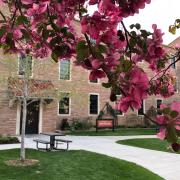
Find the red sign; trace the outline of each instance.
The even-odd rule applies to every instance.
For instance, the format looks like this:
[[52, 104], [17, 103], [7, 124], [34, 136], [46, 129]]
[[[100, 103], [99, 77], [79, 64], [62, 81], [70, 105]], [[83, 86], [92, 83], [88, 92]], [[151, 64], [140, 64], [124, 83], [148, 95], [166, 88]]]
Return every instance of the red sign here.
[[109, 127], [112, 128], [113, 126], [113, 121], [111, 120], [100, 120], [98, 121], [97, 122], [97, 126], [101, 128]]

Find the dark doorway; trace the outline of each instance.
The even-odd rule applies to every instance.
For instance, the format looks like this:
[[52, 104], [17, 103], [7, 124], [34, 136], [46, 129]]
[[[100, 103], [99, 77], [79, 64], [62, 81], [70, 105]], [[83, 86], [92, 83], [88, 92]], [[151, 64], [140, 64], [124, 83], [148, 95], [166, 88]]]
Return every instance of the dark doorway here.
[[[39, 124], [39, 107], [40, 103], [39, 101], [35, 101], [31, 102], [33, 100], [26, 102], [28, 103], [27, 110], [26, 128], [25, 131], [26, 134], [38, 134]], [[20, 121], [21, 125], [20, 128], [20, 132], [21, 134], [22, 120], [22, 109], [23, 109], [21, 105], [21, 117]]]

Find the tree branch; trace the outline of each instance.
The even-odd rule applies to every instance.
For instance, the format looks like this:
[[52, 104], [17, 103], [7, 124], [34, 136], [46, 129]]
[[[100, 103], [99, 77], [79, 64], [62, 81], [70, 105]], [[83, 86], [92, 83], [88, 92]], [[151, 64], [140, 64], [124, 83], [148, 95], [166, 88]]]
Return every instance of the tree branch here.
[[156, 77], [160, 74], [163, 73], [161, 76], [162, 78], [168, 70], [168, 68], [169, 70], [171, 66], [179, 61], [180, 61], [180, 50], [177, 54], [177, 55], [174, 56], [169, 59], [172, 59], [176, 57], [178, 57], [175, 61], [168, 65], [166, 69], [164, 69], [158, 73], [150, 79], [150, 82]]
[[0, 15], [1, 15], [5, 22], [7, 22], [5, 15], [1, 12], [3, 11], [0, 11]]

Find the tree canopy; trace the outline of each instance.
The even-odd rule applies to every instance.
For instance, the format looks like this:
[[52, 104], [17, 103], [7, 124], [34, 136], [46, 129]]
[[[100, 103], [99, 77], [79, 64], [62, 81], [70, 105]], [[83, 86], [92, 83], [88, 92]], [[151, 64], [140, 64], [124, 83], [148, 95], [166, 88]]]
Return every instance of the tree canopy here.
[[[169, 70], [171, 66], [169, 59], [176, 57], [176, 63], [180, 58], [180, 49], [177, 48], [175, 55], [169, 55], [163, 45], [163, 34], [156, 24], [152, 24], [152, 33], [141, 28], [141, 25], [137, 23], [130, 26], [131, 31], [128, 31], [123, 21], [127, 17], [132, 16], [152, 1], [150, 0], [57, 0], [43, 0], [39, 1], [35, 0], [0, 0], [1, 6], [6, 8], [0, 11], [1, 18], [0, 25], [0, 46], [4, 51], [4, 53], [12, 53], [29, 54], [37, 58], [43, 58], [49, 56], [56, 62], [64, 58], [76, 57], [75, 64], [89, 70], [90, 72], [89, 80], [106, 77], [108, 82], [101, 84], [106, 88], [111, 88], [110, 101], [116, 101], [116, 95], [122, 95], [117, 108], [125, 113], [129, 108], [134, 109], [139, 109], [143, 100], [152, 95], [158, 95], [167, 98], [174, 94], [174, 79]], [[174, 150], [179, 150], [178, 138], [180, 129], [180, 102], [175, 102], [170, 105], [165, 105], [160, 108], [164, 115], [157, 118], [156, 123], [161, 127], [158, 136], [171, 142]], [[149, 68], [155, 75], [150, 79], [147, 74], [138, 63], [143, 61], [146, 62]], [[81, 29], [81, 34], [77, 33], [73, 23], [75, 18], [80, 21]], [[92, 5], [97, 5], [98, 9], [91, 15], [88, 14], [87, 7]], [[174, 33], [175, 29], [179, 27], [179, 19], [174, 26], [170, 26], [170, 31]], [[120, 24], [121, 29], [118, 28]]]

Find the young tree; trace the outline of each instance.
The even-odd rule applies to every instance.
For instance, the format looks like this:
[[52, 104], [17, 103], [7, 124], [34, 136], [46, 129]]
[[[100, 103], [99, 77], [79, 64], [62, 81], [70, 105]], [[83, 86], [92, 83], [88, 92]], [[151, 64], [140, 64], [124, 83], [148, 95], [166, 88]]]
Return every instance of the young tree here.
[[[4, 13], [0, 11], [1, 16], [0, 33], [0, 43], [5, 53], [15, 53], [30, 54], [33, 56], [42, 58], [50, 55], [56, 62], [63, 58], [76, 56], [76, 64], [90, 71], [89, 79], [93, 80], [98, 78], [107, 77], [108, 82], [101, 84], [105, 87], [111, 89], [111, 93], [110, 97], [111, 101], [116, 101], [116, 94], [123, 94], [118, 106], [121, 111], [126, 112], [129, 108], [134, 109], [140, 109], [142, 100], [153, 94], [162, 96], [166, 98], [173, 95], [173, 77], [168, 71], [170, 67], [169, 60], [171, 56], [167, 54], [162, 45], [163, 41], [163, 33], [159, 30], [155, 24], [151, 27], [153, 32], [149, 32], [141, 28], [140, 24], [133, 24], [129, 27], [132, 29], [128, 31], [123, 21], [126, 17], [134, 15], [147, 4], [151, 2], [150, 0], [126, 0], [67, 0], [45, 0], [41, 1], [27, 0], [13, 0], [11, 1], [1, 0], [1, 4], [4, 4], [8, 9], [9, 13]], [[164, 114], [163, 118], [158, 117], [156, 123], [162, 126], [160, 133], [161, 138], [167, 138], [173, 145], [172, 147], [176, 150], [180, 149], [177, 139], [180, 128], [180, 116], [179, 112], [180, 103], [175, 102], [175, 104], [169, 105], [161, 110]], [[150, 81], [148, 75], [138, 63], [143, 60], [146, 62], [151, 70], [155, 75]], [[74, 28], [73, 23], [75, 16], [80, 21], [82, 34], [79, 36]], [[97, 5], [98, 9], [91, 17], [87, 12], [86, 5]], [[178, 62], [180, 58], [180, 50], [177, 49], [176, 57]], [[120, 23], [123, 30], [117, 28]], [[174, 106], [179, 107], [174, 110]]]
[[[25, 137], [26, 122], [27, 116], [27, 106], [38, 99], [45, 98], [45, 99], [50, 97], [45, 95], [49, 94], [53, 95], [54, 96], [50, 98], [56, 98], [56, 96], [54, 88], [52, 83], [47, 81], [45, 82], [42, 81], [40, 84], [40, 80], [35, 80], [31, 78], [32, 74], [32, 57], [30, 56], [19, 55], [19, 62], [13, 59], [17, 59], [16, 56], [2, 56], [0, 60], [1, 67], [5, 70], [7, 74], [3, 76], [2, 74], [1, 76], [2, 78], [0, 83], [4, 85], [4, 86], [8, 86], [6, 90], [9, 92], [9, 97], [12, 101], [16, 99], [21, 105], [22, 111], [21, 135], [21, 145], [20, 160], [23, 161], [25, 160], [25, 141], [24, 143]], [[33, 65], [36, 66], [36, 70], [37, 70], [39, 65], [42, 69], [42, 65], [43, 65], [45, 69], [45, 64], [41, 64], [41, 63], [37, 64], [37, 63]], [[17, 76], [17, 68], [19, 73]]]

